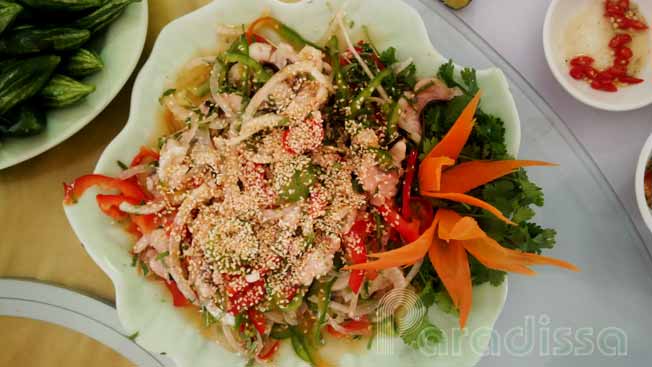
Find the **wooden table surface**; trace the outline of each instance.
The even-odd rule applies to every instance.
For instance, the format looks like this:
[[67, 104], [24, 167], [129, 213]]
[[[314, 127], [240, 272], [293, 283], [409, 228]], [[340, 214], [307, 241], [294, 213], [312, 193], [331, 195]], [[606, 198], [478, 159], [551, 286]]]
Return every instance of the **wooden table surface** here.
[[[63, 182], [92, 171], [102, 151], [122, 128], [128, 119], [130, 98], [133, 81], [140, 67], [147, 58], [158, 33], [168, 22], [210, 1], [208, 0], [157, 0], [149, 2], [149, 25], [147, 43], [138, 68], [116, 98], [96, 119], [67, 141], [35, 158], [0, 172], [0, 277], [28, 278], [46, 282], [109, 300], [114, 300], [114, 290], [111, 281], [89, 257], [72, 231], [65, 217], [61, 203]], [[61, 327], [38, 321], [6, 317], [0, 317], [0, 342], [2, 349], [0, 356], [0, 366], [98, 366], [122, 367], [131, 365], [126, 359], [107, 347], [85, 336]]]

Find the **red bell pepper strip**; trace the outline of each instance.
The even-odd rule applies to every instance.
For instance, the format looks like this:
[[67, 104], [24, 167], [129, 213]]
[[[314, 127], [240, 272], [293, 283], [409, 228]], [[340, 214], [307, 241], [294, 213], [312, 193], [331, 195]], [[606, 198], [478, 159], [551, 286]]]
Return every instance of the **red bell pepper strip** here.
[[190, 305], [190, 303], [183, 295], [178, 288], [175, 281], [165, 281], [164, 282], [166, 286], [170, 292], [173, 298], [173, 305], [176, 307], [185, 307]]
[[64, 204], [69, 205], [75, 203], [79, 197], [81, 197], [87, 189], [94, 186], [98, 186], [106, 190], [117, 190], [126, 197], [140, 201], [146, 200], [146, 195], [137, 184], [131, 181], [122, 180], [98, 174], [92, 174], [79, 177], [71, 184], [64, 184], [64, 189], [65, 193], [64, 200]]
[[252, 308], [248, 310], [248, 316], [250, 321], [256, 329], [261, 335], [264, 335], [266, 330], [266, 324], [265, 317], [263, 313], [255, 309]]
[[[367, 253], [365, 244], [365, 240], [367, 236], [367, 231], [369, 223], [365, 220], [357, 220], [346, 235], [345, 245], [346, 245], [347, 254], [352, 264], [356, 264], [365, 263], [367, 260]], [[365, 272], [364, 270], [352, 270], [349, 279], [349, 286], [354, 293], [358, 293], [364, 280]]]
[[238, 315], [257, 304], [264, 299], [266, 292], [264, 278], [252, 283], [247, 283], [243, 276], [235, 276], [223, 275], [226, 283], [226, 290], [228, 302], [228, 312], [234, 315]]
[[401, 213], [404, 218], [410, 219], [411, 217], [410, 203], [411, 195], [411, 190], [415, 175], [416, 171], [416, 166], [418, 155], [417, 151], [413, 149], [408, 156], [407, 161], [404, 184], [402, 190], [402, 208]]
[[129, 216], [118, 208], [122, 202], [127, 202], [131, 204], [136, 205], [140, 203], [140, 201], [135, 199], [129, 198], [123, 195], [111, 195], [99, 194], [96, 196], [96, 200], [101, 210], [107, 215], [111, 217], [116, 220], [123, 220]]
[[377, 209], [385, 221], [391, 227], [397, 230], [405, 242], [410, 243], [416, 241], [419, 237], [419, 229], [420, 225], [419, 221], [413, 221], [411, 222], [407, 220], [386, 204], [377, 207]]
[[330, 325], [327, 326], [328, 333], [335, 337], [340, 338], [355, 335], [371, 335], [371, 323], [368, 318], [365, 316], [357, 320], [351, 320], [345, 321], [339, 325], [346, 330], [347, 334], [342, 333], [336, 330]]
[[262, 360], [267, 360], [271, 358], [278, 350], [280, 345], [280, 341], [278, 340], [270, 340], [263, 348], [259, 354], [258, 353], [258, 358]]
[[415, 215], [419, 218], [420, 224], [419, 230], [419, 234], [421, 234], [427, 230], [430, 224], [433, 220], [435, 215], [433, 207], [430, 202], [429, 202], [424, 198], [416, 196], [418, 197], [410, 197], [410, 205], [411, 211], [415, 211]]
[[141, 235], [147, 234], [155, 230], [158, 226], [156, 222], [156, 218], [154, 214], [140, 215], [133, 215], [133, 213], [130, 217], [132, 222], [137, 226], [137, 228]]
[[152, 149], [144, 146], [141, 147], [139, 152], [132, 160], [130, 167], [137, 166], [141, 164], [146, 163], [153, 161], [158, 161], [160, 157], [159, 153]]

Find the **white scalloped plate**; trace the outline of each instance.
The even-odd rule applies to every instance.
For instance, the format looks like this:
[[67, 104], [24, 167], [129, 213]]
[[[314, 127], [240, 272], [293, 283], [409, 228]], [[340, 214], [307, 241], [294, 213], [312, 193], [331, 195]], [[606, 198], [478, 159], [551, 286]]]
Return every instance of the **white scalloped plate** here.
[[[282, 3], [276, 0], [219, 0], [172, 22], [160, 34], [149, 60], [137, 78], [132, 96], [131, 115], [125, 128], [105, 150], [96, 168], [97, 173], [116, 175], [119, 171], [116, 160], [127, 161], [136, 154], [140, 146], [154, 140], [160, 132], [160, 107], [158, 99], [181, 66], [200, 51], [217, 47], [216, 25], [248, 24], [264, 12], [268, 12], [297, 30], [308, 39], [317, 40], [323, 36], [333, 15], [346, 0], [309, 0], [299, 3]], [[118, 312], [125, 329], [130, 332], [139, 331], [138, 343], [154, 352], [166, 352], [182, 367], [243, 365], [243, 358], [228, 352], [215, 343], [204, 338], [184, 313], [174, 309], [170, 298], [163, 287], [138, 275], [132, 266], [128, 252], [130, 241], [121, 228], [101, 213], [96, 204], [92, 190], [77, 205], [64, 207], [66, 214], [74, 230], [95, 262], [109, 275], [115, 285]], [[440, 353], [431, 357], [396, 342], [392, 355], [371, 351], [347, 350], [332, 344], [326, 347], [325, 354], [336, 359], [338, 366], [361, 366], [428, 365], [465, 367], [475, 365], [487, 347], [493, 326], [504, 305], [508, 288], [506, 282], [500, 287], [485, 285], [474, 288], [473, 308], [465, 333], [452, 338], [451, 334], [457, 323], [456, 318], [431, 308], [429, 317], [448, 334], [441, 350], [459, 353]], [[413, 57], [421, 76], [432, 75], [445, 60], [433, 47], [418, 12], [399, 0], [384, 0], [381, 7], [375, 0], [349, 0], [345, 13], [356, 24], [353, 34], [363, 25], [367, 26], [378, 48], [396, 47], [400, 58]], [[496, 68], [478, 72], [479, 83], [484, 92], [481, 108], [504, 119], [508, 133], [507, 140], [510, 153], [517, 154], [520, 141], [520, 126], [514, 101], [503, 73]], [[281, 366], [302, 366], [307, 365], [295, 357], [289, 345], [284, 342], [276, 361]]]
[[83, 80], [96, 86], [96, 91], [80, 102], [70, 107], [48, 111], [47, 115], [48, 123], [46, 130], [37, 136], [26, 138], [12, 138], [0, 141], [0, 170], [17, 164], [34, 157], [50, 149], [64, 141], [80, 130], [98, 116], [115, 97], [128, 80], [138, 63], [145, 43], [148, 21], [148, 5], [147, 0], [143, 0], [128, 6], [122, 16], [111, 25], [101, 37], [93, 38], [90, 47], [99, 52], [105, 64], [104, 70]]

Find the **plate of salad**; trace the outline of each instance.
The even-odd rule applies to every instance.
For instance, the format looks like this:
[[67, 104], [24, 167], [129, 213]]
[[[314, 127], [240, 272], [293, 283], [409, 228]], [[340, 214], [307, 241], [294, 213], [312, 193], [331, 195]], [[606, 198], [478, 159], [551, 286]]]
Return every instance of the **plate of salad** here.
[[0, 169], [6, 168], [36, 156], [55, 146], [74, 134], [90, 122], [110, 103], [127, 81], [136, 66], [143, 49], [147, 30], [147, 1], [130, 0], [1, 0], [0, 8]]
[[115, 283], [118, 313], [125, 327], [147, 349], [168, 354], [181, 366], [238, 365], [329, 366], [414, 365], [473, 366], [481, 358], [507, 295], [506, 273], [534, 275], [533, 265], [547, 265], [578, 271], [571, 263], [541, 255], [541, 250], [554, 245], [555, 231], [535, 224], [533, 207], [543, 205], [543, 191], [527, 177], [524, 167], [553, 170], [554, 163], [516, 159], [520, 138], [518, 115], [504, 75], [497, 68], [479, 71], [458, 66], [435, 51], [417, 12], [400, 0], [386, 1], [380, 9], [375, 1], [316, 1], [288, 4], [273, 0], [219, 0], [166, 26], [135, 84], [129, 123], [103, 154], [94, 172], [65, 183], [64, 209], [73, 228], [91, 256]]

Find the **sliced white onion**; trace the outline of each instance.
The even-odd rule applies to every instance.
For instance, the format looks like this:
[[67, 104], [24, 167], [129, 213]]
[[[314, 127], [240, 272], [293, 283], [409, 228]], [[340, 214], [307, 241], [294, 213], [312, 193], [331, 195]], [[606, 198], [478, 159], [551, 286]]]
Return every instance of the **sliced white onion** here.
[[405, 288], [409, 284], [406, 280], [402, 272], [399, 268], [395, 267], [394, 268], [384, 269], [381, 273], [393, 284], [394, 288], [401, 289]]
[[190, 193], [183, 202], [179, 208], [177, 214], [174, 219], [173, 226], [171, 232], [169, 246], [169, 255], [166, 259], [170, 265], [170, 274], [177, 284], [178, 288], [185, 298], [196, 304], [197, 297], [183, 273], [180, 262], [180, 255], [181, 235], [187, 219], [190, 214], [195, 207], [205, 200], [211, 197], [211, 191], [208, 186], [204, 184]]
[[350, 271], [345, 271], [347, 272], [341, 272], [337, 279], [336, 280], [333, 284], [332, 288], [332, 291], [339, 291], [345, 289], [348, 285], [349, 280], [350, 276]]
[[380, 274], [375, 279], [369, 282], [368, 289], [369, 294], [371, 295], [380, 290], [382, 290], [392, 286], [392, 283], [385, 277], [381, 274]]
[[283, 314], [284, 322], [288, 324], [294, 326], [298, 325], [298, 323], [297, 314], [294, 312], [284, 312]]
[[335, 331], [341, 334], [348, 335], [349, 333], [349, 331], [343, 327], [333, 319], [331, 318], [329, 318], [327, 322]]
[[222, 330], [226, 340], [227, 344], [227, 346], [231, 348], [233, 351], [238, 352], [244, 352], [244, 351], [240, 344], [236, 339], [233, 333], [233, 329], [232, 326], [231, 326], [226, 323], [222, 323]]
[[423, 263], [423, 259], [415, 263], [410, 270], [405, 278], [406, 282], [409, 284], [416, 276], [418, 274], [421, 267]]
[[241, 126], [240, 132], [238, 136], [226, 140], [225, 143], [232, 146], [240, 143], [248, 139], [256, 133], [265, 129], [274, 127], [281, 123], [284, 119], [283, 117], [272, 113], [254, 118], [248, 121]]
[[239, 36], [243, 34], [242, 29], [243, 28], [239, 26], [223, 25], [218, 25], [216, 31], [218, 35], [222, 36], [231, 37], [235, 37]]
[[235, 116], [233, 111], [219, 91], [220, 88], [218, 76], [220, 72], [220, 68], [226, 67], [221, 63], [216, 61], [213, 66], [209, 80], [209, 85], [212, 97], [214, 101], [217, 105], [224, 113], [228, 120]]
[[329, 301], [329, 308], [337, 312], [346, 314], [349, 310], [349, 306], [345, 305], [335, 301], [331, 301], [330, 303]]
[[153, 201], [143, 205], [134, 205], [127, 202], [122, 202], [119, 207], [121, 211], [131, 214], [144, 215], [153, 214], [158, 212], [165, 208], [166, 204], [162, 201]]
[[131, 167], [121, 172], [119, 176], [118, 177], [119, 179], [124, 180], [140, 174], [149, 173], [153, 171], [154, 169], [151, 165], [147, 164], [142, 164], [132, 167]]
[[356, 318], [367, 315], [373, 312], [378, 308], [379, 302], [374, 300], [367, 302], [363, 304], [359, 304], [358, 306], [354, 317]]
[[269, 96], [279, 83], [283, 82], [290, 77], [302, 73], [308, 73], [318, 82], [325, 86], [328, 90], [332, 90], [332, 84], [330, 78], [319, 71], [312, 62], [302, 61], [288, 66], [282, 69], [271, 77], [262, 88], [260, 88], [250, 101], [245, 110], [243, 116], [243, 122], [252, 119], [259, 107]]
[[357, 306], [359, 298], [359, 293], [354, 293], [353, 299], [351, 301], [349, 307], [348, 313], [349, 317], [354, 318], [356, 314], [357, 310]]
[[266, 313], [265, 314], [265, 318], [270, 320], [276, 323], [280, 323], [281, 324], [285, 323], [285, 320], [282, 313], [278, 311], [271, 311]]
[[187, 63], [184, 65], [183, 69], [187, 71], [203, 65], [211, 65], [215, 62], [216, 56], [200, 56], [202, 57], [197, 57], [192, 59]]
[[[374, 75], [356, 50], [352, 43], [345, 26], [343, 20], [343, 14], [339, 12], [336, 16], [336, 20], [339, 25], [342, 32], [347, 45], [349, 51], [356, 59], [364, 71], [370, 79], [374, 79]], [[378, 90], [383, 99], [389, 100], [388, 95], [382, 86], [378, 86]]]
[[411, 64], [413, 63], [413, 59], [411, 57], [401, 62], [391, 65], [392, 71], [396, 74], [398, 74], [404, 70]]

